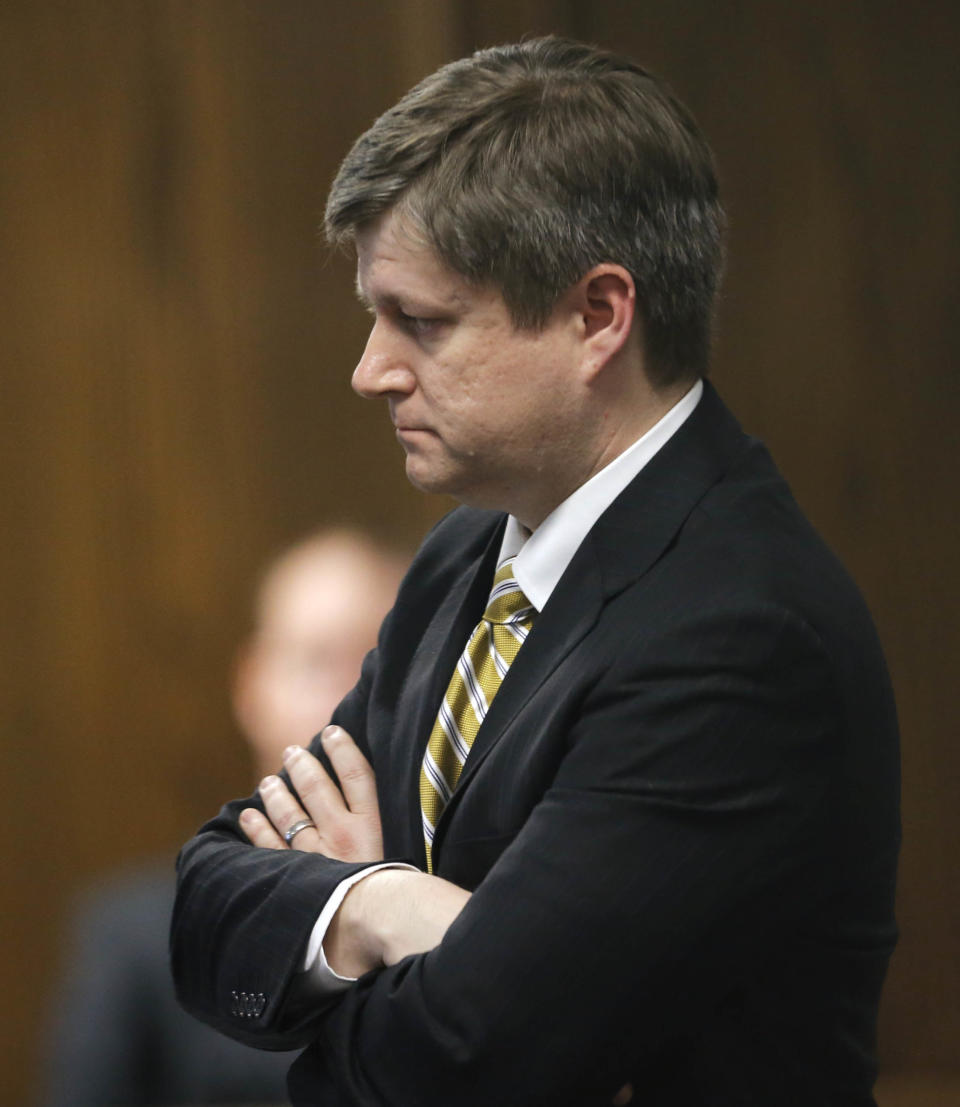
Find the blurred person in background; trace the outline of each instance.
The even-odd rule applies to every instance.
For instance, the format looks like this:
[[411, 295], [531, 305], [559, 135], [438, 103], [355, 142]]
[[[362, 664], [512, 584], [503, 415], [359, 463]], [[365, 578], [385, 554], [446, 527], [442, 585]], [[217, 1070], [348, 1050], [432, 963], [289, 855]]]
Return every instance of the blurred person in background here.
[[[55, 1043], [44, 1078], [46, 1107], [106, 1107], [110, 1105], [239, 1104], [286, 1102], [285, 1076], [292, 1057], [287, 1052], [267, 1053], [236, 1043], [189, 1017], [175, 1000], [168, 962], [167, 941], [175, 884], [171, 859], [116, 871], [87, 892], [69, 924], [65, 977], [53, 995]], [[290, 740], [306, 741], [330, 719], [333, 709], [356, 681], [364, 655], [375, 643], [378, 626], [392, 602], [405, 566], [401, 555], [357, 531], [327, 528], [307, 537], [279, 556], [264, 572], [255, 601], [253, 629], [238, 651], [232, 693], [234, 713], [251, 753], [257, 779], [276, 769]]]

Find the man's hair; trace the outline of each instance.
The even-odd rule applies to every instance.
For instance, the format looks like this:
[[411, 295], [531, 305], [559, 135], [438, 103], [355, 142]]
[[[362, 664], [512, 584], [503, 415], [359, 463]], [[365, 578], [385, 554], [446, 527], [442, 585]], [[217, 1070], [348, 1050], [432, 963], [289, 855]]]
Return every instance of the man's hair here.
[[547, 322], [561, 295], [594, 266], [607, 261], [625, 266], [635, 281], [645, 329], [645, 350], [649, 379], [659, 387], [703, 374], [708, 367], [713, 303], [722, 265], [722, 213], [711, 151], [690, 114], [662, 83], [631, 61], [594, 47], [552, 36], [484, 50], [447, 65], [419, 83], [357, 140], [341, 165], [328, 197], [325, 225], [329, 240], [340, 245], [388, 211], [394, 210], [448, 267], [474, 284], [498, 287], [516, 327], [538, 329]]

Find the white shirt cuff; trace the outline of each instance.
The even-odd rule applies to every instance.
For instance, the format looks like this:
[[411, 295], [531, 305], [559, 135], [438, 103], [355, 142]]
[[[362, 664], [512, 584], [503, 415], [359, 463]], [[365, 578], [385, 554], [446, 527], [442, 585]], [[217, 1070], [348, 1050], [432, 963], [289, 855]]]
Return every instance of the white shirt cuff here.
[[346, 990], [357, 978], [341, 976], [332, 969], [327, 961], [323, 948], [323, 941], [333, 918], [351, 887], [373, 873], [386, 868], [406, 869], [417, 872], [415, 866], [397, 862], [377, 864], [362, 870], [343, 880], [328, 899], [312, 930], [300, 972], [309, 973], [309, 983], [312, 991], [322, 994], [331, 994]]

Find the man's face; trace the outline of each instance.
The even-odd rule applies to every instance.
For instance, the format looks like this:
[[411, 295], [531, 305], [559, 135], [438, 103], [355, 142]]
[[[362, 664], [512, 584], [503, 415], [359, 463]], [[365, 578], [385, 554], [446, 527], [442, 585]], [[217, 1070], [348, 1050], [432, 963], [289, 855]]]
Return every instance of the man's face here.
[[353, 387], [361, 396], [386, 398], [398, 438], [406, 454], [406, 472], [413, 484], [426, 491], [448, 494], [472, 505], [510, 511], [533, 527], [577, 485], [570, 485], [580, 401], [575, 385], [577, 360], [581, 349], [582, 319], [561, 305], [541, 331], [516, 330], [499, 291], [472, 285], [443, 265], [430, 250], [409, 236], [396, 216], [390, 213], [358, 235], [358, 289], [375, 319], [364, 353], [353, 375]]

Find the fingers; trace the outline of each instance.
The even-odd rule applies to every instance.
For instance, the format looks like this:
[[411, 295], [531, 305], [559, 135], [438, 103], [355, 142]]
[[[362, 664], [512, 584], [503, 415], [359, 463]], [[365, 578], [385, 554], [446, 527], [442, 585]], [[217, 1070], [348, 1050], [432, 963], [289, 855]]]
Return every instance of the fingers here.
[[322, 732], [321, 741], [334, 769], [348, 807], [354, 814], [363, 815], [379, 810], [378, 806], [375, 777], [372, 768], [348, 732], [337, 726], [329, 726]]
[[624, 1107], [632, 1101], [633, 1097], [633, 1088], [631, 1084], [625, 1084], [616, 1095], [612, 1101], [613, 1107]]
[[[296, 800], [282, 780], [275, 776], [268, 776], [261, 783], [258, 790], [266, 811], [267, 818], [272, 825], [274, 837], [280, 843], [270, 848], [287, 848], [287, 843], [283, 836], [293, 826], [311, 818]], [[307, 826], [299, 831], [289, 843], [290, 847], [306, 851], [318, 851], [320, 847], [318, 834], [314, 826]], [[257, 828], [263, 838], [267, 838], [267, 831]], [[244, 825], [244, 830], [250, 838], [250, 833]]]
[[241, 827], [253, 844], [276, 849], [286, 848], [285, 833], [305, 820], [312, 820], [312, 825], [298, 831], [289, 844], [290, 848], [307, 852], [317, 852], [338, 860], [373, 861], [383, 859], [383, 846], [373, 770], [347, 732], [338, 727], [328, 727], [322, 736], [323, 744], [343, 791], [331, 777], [317, 758], [300, 746], [291, 746], [284, 753], [284, 767], [289, 779], [290, 787], [278, 776], [267, 776], [258, 787], [266, 817], [254, 809], [246, 809], [241, 815]]
[[329, 818], [343, 814], [345, 809], [356, 815], [365, 816], [378, 811], [375, 777], [371, 767], [348, 733], [340, 727], [332, 726], [322, 731], [321, 740], [340, 786], [334, 783], [321, 764], [310, 752], [298, 746], [291, 746], [284, 752], [284, 764], [293, 785], [311, 815], [320, 826]]
[[291, 746], [286, 749], [283, 756], [284, 766], [292, 784], [310, 817], [320, 826], [324, 826], [330, 818], [346, 810], [343, 796], [318, 759], [307, 750], [299, 746]]
[[287, 848], [285, 843], [268, 818], [261, 812], [254, 808], [246, 808], [241, 813], [239, 819], [241, 828], [251, 844], [262, 848], [279, 849]]
[[381, 860], [383, 848], [374, 772], [347, 732], [338, 727], [327, 727], [320, 738], [339, 782], [339, 786], [310, 752], [298, 746], [290, 747], [284, 753], [285, 769], [308, 814], [318, 824], [318, 850], [335, 859], [356, 861]]

